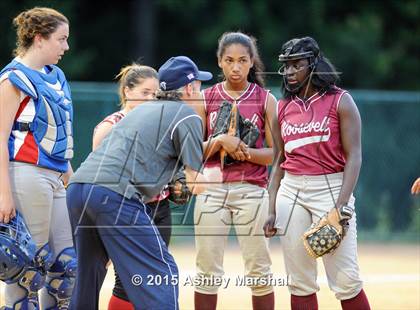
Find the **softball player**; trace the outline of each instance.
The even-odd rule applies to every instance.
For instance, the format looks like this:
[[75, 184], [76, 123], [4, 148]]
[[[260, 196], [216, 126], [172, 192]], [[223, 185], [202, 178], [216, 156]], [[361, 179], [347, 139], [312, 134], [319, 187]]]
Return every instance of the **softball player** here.
[[[120, 72], [116, 77], [119, 81], [119, 95], [122, 109], [108, 116], [100, 123], [95, 128], [93, 138], [93, 151], [97, 148], [104, 138], [111, 131], [112, 127], [137, 106], [143, 102], [150, 101], [155, 99], [155, 94], [159, 87], [157, 72], [153, 68], [133, 63], [134, 64], [122, 68]], [[154, 222], [158, 229], [164, 242], [169, 246], [171, 231], [171, 215], [168, 198], [170, 190], [166, 189], [146, 204], [151, 208]], [[130, 303], [121, 281], [117, 273], [115, 271], [115, 285], [108, 306], [108, 310], [115, 310], [134, 309], [134, 306]]]
[[21, 277], [6, 285], [5, 296], [5, 309], [66, 309], [72, 292], [77, 264], [74, 251], [68, 213], [66, 207], [66, 194], [63, 183], [71, 172], [69, 161], [73, 156], [72, 120], [73, 116], [70, 90], [63, 72], [55, 65], [69, 48], [67, 41], [69, 34], [69, 23], [66, 17], [53, 9], [37, 7], [20, 13], [14, 20], [14, 24], [17, 28], [17, 48], [15, 52], [16, 56], [0, 73], [0, 221], [7, 223], [15, 214], [15, 208], [22, 214], [38, 249], [35, 259], [37, 266], [31, 266]]
[[[206, 191], [197, 196], [195, 208], [196, 264], [198, 284], [195, 288], [195, 309], [216, 309], [218, 285], [210, 285], [203, 279], [219, 278], [223, 276], [223, 263], [224, 249], [231, 226], [235, 227], [245, 266], [245, 277], [263, 279], [271, 276], [271, 263], [267, 240], [263, 234], [263, 221], [268, 211], [268, 195], [266, 189], [268, 174], [267, 165], [272, 163], [273, 152], [269, 121], [275, 113], [276, 99], [264, 88], [263, 67], [257, 49], [255, 39], [239, 32], [223, 34], [220, 39], [217, 54], [219, 67], [223, 70], [224, 81], [203, 91], [204, 103], [198, 107], [199, 113], [204, 121], [205, 135], [205, 166], [204, 173], [209, 179], [211, 184]], [[257, 126], [260, 132], [255, 148], [250, 148], [238, 138], [224, 134], [212, 139], [218, 110], [223, 101], [236, 104], [241, 115]], [[274, 309], [274, 293], [271, 285], [251, 285], [253, 309]], [[232, 164], [221, 169], [219, 151], [223, 149], [236, 161]], [[263, 146], [266, 141], [267, 147]]]
[[[273, 135], [275, 159], [269, 190], [270, 198], [269, 217], [265, 225], [266, 236], [272, 237], [277, 231], [280, 233], [287, 273], [290, 277], [291, 309], [318, 309], [316, 293], [319, 289], [317, 282], [317, 267], [316, 260], [307, 254], [302, 243], [302, 236], [312, 223], [336, 206], [346, 205], [354, 209], [355, 200], [352, 194], [358, 178], [361, 165], [361, 119], [356, 105], [348, 92], [335, 86], [338, 76], [332, 64], [323, 55], [314, 39], [307, 37], [288, 41], [284, 44], [279, 58], [283, 65], [279, 71], [284, 77], [284, 99], [279, 101], [278, 106], [277, 121], [273, 122]], [[359, 269], [357, 260], [356, 215], [350, 221], [347, 233], [338, 249], [333, 254], [327, 254], [322, 257], [326, 272], [329, 286], [341, 303], [343, 309], [370, 309], [359, 275]]]

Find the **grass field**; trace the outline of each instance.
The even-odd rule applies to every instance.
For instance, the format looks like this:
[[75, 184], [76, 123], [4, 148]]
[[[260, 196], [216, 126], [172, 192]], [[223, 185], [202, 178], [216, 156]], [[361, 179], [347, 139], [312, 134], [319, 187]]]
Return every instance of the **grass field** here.
[[[369, 298], [372, 309], [388, 309], [393, 310], [402, 309], [406, 310], [413, 309], [420, 309], [420, 245], [406, 245], [365, 243], [359, 245], [359, 260], [362, 276], [365, 283], [365, 290]], [[234, 280], [243, 273], [242, 259], [236, 242], [230, 242], [226, 249], [225, 262], [225, 277], [231, 279], [230, 283], [227, 288], [219, 290], [218, 309], [251, 309], [251, 301], [250, 290], [246, 287], [236, 285]], [[170, 248], [178, 264], [180, 272], [180, 294], [179, 299], [180, 309], [193, 309], [193, 288], [187, 280], [194, 275], [194, 247], [184, 242], [175, 244]], [[328, 287], [323, 267], [319, 265], [319, 281], [321, 289], [318, 295], [319, 309], [340, 309], [340, 305]], [[271, 246], [273, 272], [277, 278], [286, 277], [284, 269], [280, 243], [276, 239]], [[275, 290], [276, 298], [276, 309], [290, 309], [289, 302], [289, 294], [286, 286], [276, 286]], [[106, 309], [113, 285], [113, 270], [109, 271], [102, 289], [101, 296], [100, 309]], [[0, 300], [0, 306], [4, 300], [2, 294]]]

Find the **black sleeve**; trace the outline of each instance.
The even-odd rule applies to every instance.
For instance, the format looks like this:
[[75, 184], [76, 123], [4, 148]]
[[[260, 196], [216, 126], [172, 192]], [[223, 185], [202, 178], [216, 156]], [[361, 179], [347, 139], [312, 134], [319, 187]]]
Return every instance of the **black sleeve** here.
[[176, 153], [183, 165], [189, 166], [192, 169], [196, 171], [202, 171], [203, 151], [203, 132], [201, 118], [196, 114], [194, 115], [190, 115], [184, 118], [178, 122], [173, 130], [173, 134], [172, 139]]

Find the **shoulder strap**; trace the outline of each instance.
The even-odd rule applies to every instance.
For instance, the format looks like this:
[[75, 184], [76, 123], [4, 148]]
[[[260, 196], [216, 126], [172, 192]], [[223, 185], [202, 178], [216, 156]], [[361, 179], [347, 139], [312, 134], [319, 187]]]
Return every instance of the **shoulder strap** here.
[[38, 97], [38, 94], [35, 87], [33, 83], [29, 78], [22, 70], [16, 69], [10, 69], [10, 72], [8, 76], [9, 81], [17, 88], [26, 94], [35, 99], [39, 98]]

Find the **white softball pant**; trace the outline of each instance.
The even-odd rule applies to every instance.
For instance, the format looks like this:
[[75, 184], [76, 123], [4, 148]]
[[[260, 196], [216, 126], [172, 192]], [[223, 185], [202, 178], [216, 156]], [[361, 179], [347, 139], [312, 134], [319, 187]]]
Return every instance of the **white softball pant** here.
[[[61, 173], [48, 169], [41, 168], [35, 165], [19, 162], [9, 162], [9, 171], [11, 182], [12, 193], [16, 208], [23, 216], [34, 241], [38, 249], [48, 242], [54, 258], [64, 249], [73, 246], [72, 235], [68, 212], [66, 205], [66, 191], [60, 179]], [[25, 296], [23, 289], [19, 287], [17, 283], [6, 285], [5, 294], [5, 298], [6, 306], [10, 307], [18, 300]], [[43, 287], [40, 296], [41, 304], [46, 305], [53, 303], [50, 299], [51, 298]]]
[[[231, 226], [235, 228], [236, 233], [240, 246], [245, 267], [245, 277], [267, 278], [271, 276], [271, 261], [268, 246], [268, 241], [264, 236], [263, 227], [268, 211], [268, 195], [266, 189], [247, 183], [224, 183], [213, 186], [201, 194], [197, 196], [194, 214], [196, 248], [197, 252], [196, 261], [197, 278], [220, 278], [224, 275], [223, 264], [224, 251]], [[197, 292], [205, 294], [217, 294], [219, 285], [209, 285], [204, 281], [199, 281], [195, 288]], [[273, 292], [272, 286], [250, 286], [253, 295], [262, 296]]]
[[[280, 235], [286, 269], [290, 281], [289, 290], [293, 295], [302, 296], [313, 294], [319, 290], [317, 282], [317, 265], [316, 260], [308, 255], [303, 245], [302, 236], [312, 223], [318, 220], [334, 206], [341, 189], [343, 177], [343, 173], [315, 176], [293, 175], [286, 172], [279, 189], [276, 200], [276, 227]], [[357, 242], [356, 213], [349, 222], [350, 227], [341, 244], [335, 252], [323, 256], [322, 259], [326, 273], [329, 286], [339, 300], [351, 299], [360, 292], [363, 285], [359, 275], [359, 270], [357, 258]], [[352, 194], [348, 205], [354, 208], [355, 199]]]

